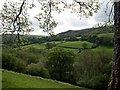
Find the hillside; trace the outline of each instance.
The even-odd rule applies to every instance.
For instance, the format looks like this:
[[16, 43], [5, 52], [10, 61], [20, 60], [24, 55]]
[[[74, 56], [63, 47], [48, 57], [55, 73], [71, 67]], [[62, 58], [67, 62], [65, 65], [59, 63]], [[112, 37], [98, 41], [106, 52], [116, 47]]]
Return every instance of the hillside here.
[[105, 33], [109, 33], [113, 32], [112, 28], [114, 27], [112, 26], [108, 27], [104, 26], [105, 27], [92, 28], [83, 29], [79, 30], [69, 30], [65, 32], [59, 33], [58, 36], [78, 36], [86, 34], [96, 34]]
[[[60, 34], [49, 37], [38, 38], [37, 36], [25, 39], [21, 38], [23, 40], [19, 49], [16, 43], [17, 42], [11, 42], [11, 40], [5, 40], [4, 38], [3, 48], [2, 61], [3, 69], [8, 69], [3, 71], [3, 87], [6, 88], [58, 88], [81, 88], [79, 86], [87, 87], [102, 90], [106, 90], [110, 77], [113, 58], [113, 37], [114, 33], [111, 32], [114, 32], [109, 30], [103, 26], [102, 30], [99, 30], [99, 28], [94, 28], [81, 30], [64, 32]], [[61, 55], [65, 55], [63, 53], [59, 54], [62, 50], [66, 53], [65, 57], [72, 56], [69, 54], [73, 54], [74, 58], [74, 59], [70, 66], [72, 66], [70, 70], [69, 68], [64, 72], [68, 73], [66, 75], [62, 73], [63, 75], [61, 80], [61, 71], [59, 74], [59, 71], [66, 69], [66, 67], [62, 69], [60, 68], [62, 67], [57, 67], [57, 71], [55, 67], [56, 72], [52, 70], [49, 66], [50, 65], [48, 62], [51, 55], [57, 55], [57, 56], [57, 59], [52, 58], [57, 61], [60, 55], [61, 60], [65, 59], [66, 62], [67, 58], [62, 57], [61, 59]], [[89, 89], [83, 88], [80, 89], [83, 90], [87, 90]], [[61, 51], [57, 51], [59, 53], [57, 54], [56, 53], [56, 49]], [[15, 72], [20, 72], [25, 74], [20, 74]], [[55, 54], [50, 54], [51, 52], [55, 52]], [[16, 71], [14, 72], [8, 71], [7, 70], [9, 70]], [[28, 73], [30, 75], [24, 75]], [[45, 78], [51, 78], [49, 79], [43, 79]], [[60, 66], [58, 65], [54, 64], [56, 66]], [[63, 82], [57, 82], [59, 81], [63, 81]], [[35, 77], [35, 76], [39, 76], [40, 77]], [[58, 81], [55, 81], [55, 79], [58, 80]], [[67, 72], [72, 72], [72, 75], [71, 73]], [[66, 83], [62, 83], [64, 82], [68, 82]], [[68, 83], [72, 83], [70, 84], [66, 84]], [[73, 86], [75, 85], [79, 85], [77, 86]], [[51, 63], [53, 64], [56, 62]], [[10, 39], [9, 36], [8, 39]]]
[[4, 70], [2, 70], [2, 77], [3, 75], [2, 80], [3, 80], [2, 83], [3, 88], [80, 88], [80, 90], [91, 90], [89, 89], [81, 88], [77, 86], [72, 85], [70, 84], [57, 81], [49, 79], [44, 79], [40, 77], [37, 77], [23, 74], [10, 71]]
[[57, 35], [65, 35], [69, 36], [73, 35], [78, 36], [82, 34], [91, 33], [95, 30], [93, 28], [89, 28], [89, 29], [76, 30], [69, 30], [65, 32], [60, 33]]
[[114, 33], [104, 33], [102, 34], [98, 34], [98, 37], [106, 37], [113, 38], [114, 37]]
[[[94, 28], [90, 28], [79, 30], [69, 30], [65, 32], [60, 33], [56, 35], [50, 36], [33, 35], [20, 35], [21, 39], [21, 42], [24, 41], [24, 45], [32, 44], [37, 43], [49, 42], [54, 41], [65, 41], [63, 40], [68, 41], [74, 41], [81, 40], [82, 37], [86, 38], [87, 37], [95, 35], [109, 33], [113, 33], [113, 29], [112, 29], [113, 27], [112, 26], [108, 27], [107, 27], [103, 26], [105, 27]], [[15, 42], [16, 35], [14, 34], [12, 35], [8, 34], [4, 36], [1, 37], [5, 37], [2, 39], [3, 43], [2, 41], [3, 44], [8, 44], [15, 43], [14, 40]], [[17, 46], [12, 46], [15, 47]]]

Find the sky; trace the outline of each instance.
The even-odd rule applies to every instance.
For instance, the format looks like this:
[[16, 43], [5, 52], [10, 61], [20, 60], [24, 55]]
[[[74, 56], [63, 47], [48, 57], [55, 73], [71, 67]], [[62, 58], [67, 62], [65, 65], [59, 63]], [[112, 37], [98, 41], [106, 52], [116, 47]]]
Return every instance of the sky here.
[[[55, 19], [58, 23], [57, 27], [53, 30], [55, 34], [56, 34], [70, 30], [79, 30], [87, 28], [91, 28], [97, 26], [98, 23], [103, 23], [108, 20], [108, 16], [105, 12], [106, 8], [106, 3], [107, 3], [106, 1], [103, 5], [102, 3], [100, 10], [91, 17], [87, 18], [81, 18], [80, 20], [80, 18], [77, 14], [73, 13], [68, 12], [70, 11], [66, 11], [64, 12], [59, 14], [55, 13], [53, 15]], [[37, 7], [30, 10], [28, 11], [30, 12], [28, 12], [30, 16], [29, 17], [29, 18], [32, 22], [32, 26], [34, 29], [34, 31], [29, 34], [36, 35], [47, 35], [47, 33], [43, 32], [43, 30], [39, 28], [39, 22], [34, 18], [36, 14], [37, 15], [40, 9], [39, 6], [38, 2], [34, 2], [36, 6]], [[0, 3], [0, 9], [1, 9], [3, 4], [5, 0], [1, 0]], [[109, 13], [111, 5], [110, 3], [108, 6], [109, 7], [107, 12]]]

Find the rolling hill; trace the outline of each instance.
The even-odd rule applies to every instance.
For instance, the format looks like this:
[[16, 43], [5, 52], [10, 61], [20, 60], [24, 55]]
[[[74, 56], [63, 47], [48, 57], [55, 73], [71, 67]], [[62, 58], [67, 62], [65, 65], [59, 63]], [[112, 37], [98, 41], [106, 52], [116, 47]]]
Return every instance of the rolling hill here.
[[113, 26], [108, 26], [110, 27], [103, 26], [105, 27], [92, 28], [83, 29], [79, 30], [69, 30], [65, 32], [59, 33], [58, 36], [78, 36], [86, 34], [93, 34], [97, 33], [95, 34], [106, 33], [112, 33], [113, 31]]

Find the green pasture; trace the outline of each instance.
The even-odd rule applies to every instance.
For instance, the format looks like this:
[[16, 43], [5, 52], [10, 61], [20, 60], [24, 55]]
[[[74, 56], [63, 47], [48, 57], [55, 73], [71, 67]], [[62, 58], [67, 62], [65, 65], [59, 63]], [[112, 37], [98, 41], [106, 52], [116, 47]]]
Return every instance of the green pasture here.
[[105, 33], [101, 34], [98, 34], [98, 37], [113, 37], [114, 35], [114, 33]]
[[42, 77], [37, 77], [24, 74], [20, 73], [17, 73], [12, 71], [2, 70], [2, 87], [5, 88], [80, 88], [80, 90], [91, 90], [89, 89], [88, 89], [77, 86], [62, 82], [54, 80], [41, 78]]
[[60, 44], [59, 44], [56, 46], [64, 47], [77, 48], [83, 48], [83, 43], [86, 43], [87, 44], [87, 48], [91, 48], [94, 44], [86, 41], [67, 41], [65, 42], [64, 42]]

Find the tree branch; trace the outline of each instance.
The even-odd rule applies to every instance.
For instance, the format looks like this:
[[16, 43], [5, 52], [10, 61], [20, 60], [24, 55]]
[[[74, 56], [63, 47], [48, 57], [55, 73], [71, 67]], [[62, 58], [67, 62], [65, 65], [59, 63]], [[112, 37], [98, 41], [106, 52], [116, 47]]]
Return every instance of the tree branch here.
[[24, 5], [26, 0], [23, 0], [22, 4], [21, 4], [19, 13], [18, 13], [13, 22], [13, 26], [15, 30], [13, 32], [17, 31], [16, 30], [15, 25], [15, 23], [19, 17], [22, 12], [23, 8], [23, 4]]
[[[24, 5], [26, 0], [23, 0], [22, 4], [21, 4], [19, 12], [13, 21], [13, 25], [14, 29], [12, 32], [13, 35], [14, 32], [17, 31], [16, 39], [17, 39], [17, 44], [19, 48], [20, 38], [20, 17], [18, 17], [22, 14], [23, 8]], [[18, 29], [16, 30], [16, 26], [15, 24], [16, 22], [18, 27]], [[19, 18], [19, 22], [18, 24], [17, 21]]]

